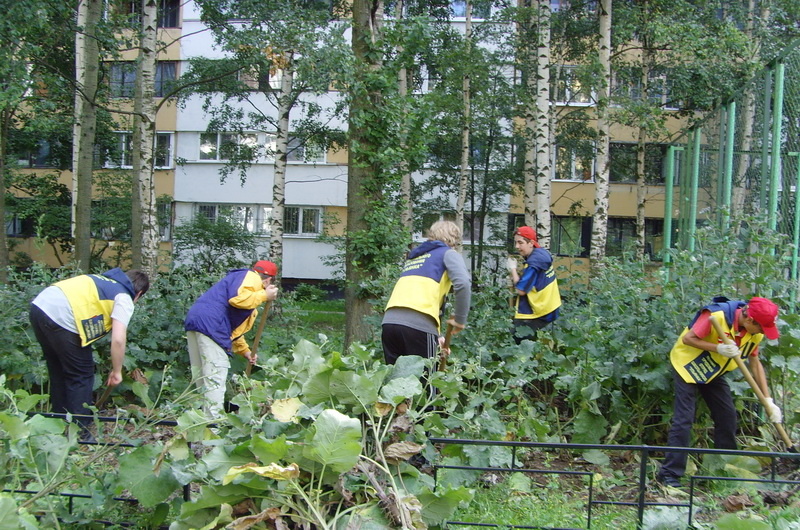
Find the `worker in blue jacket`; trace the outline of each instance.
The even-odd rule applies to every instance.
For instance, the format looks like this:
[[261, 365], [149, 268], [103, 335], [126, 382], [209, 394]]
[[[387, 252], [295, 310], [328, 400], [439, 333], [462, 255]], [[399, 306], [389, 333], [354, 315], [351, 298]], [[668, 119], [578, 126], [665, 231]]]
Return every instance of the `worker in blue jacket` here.
[[230, 366], [229, 357], [235, 354], [245, 357], [250, 364], [255, 364], [258, 352], [252, 352], [243, 335], [253, 327], [258, 312], [257, 307], [277, 297], [278, 289], [272, 282], [277, 275], [277, 267], [272, 261], [260, 260], [250, 269], [240, 269], [229, 271], [226, 276], [214, 285], [193, 304], [186, 317], [184, 327], [187, 333], [188, 348], [193, 380], [205, 397], [204, 410], [209, 419], [216, 419], [222, 416], [227, 377]]

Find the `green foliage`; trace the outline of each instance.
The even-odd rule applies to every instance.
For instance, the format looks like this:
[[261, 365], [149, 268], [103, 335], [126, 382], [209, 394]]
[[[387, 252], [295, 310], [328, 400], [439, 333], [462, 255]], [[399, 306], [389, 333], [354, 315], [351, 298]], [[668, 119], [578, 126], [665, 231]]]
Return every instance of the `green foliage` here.
[[197, 215], [193, 219], [175, 227], [173, 240], [174, 248], [173, 256], [176, 262], [184, 264], [194, 270], [208, 273], [215, 272], [219, 273], [225, 270], [247, 266], [253, 262], [256, 255], [257, 236], [249, 232], [228, 212], [222, 210], [214, 221], [203, 215]]

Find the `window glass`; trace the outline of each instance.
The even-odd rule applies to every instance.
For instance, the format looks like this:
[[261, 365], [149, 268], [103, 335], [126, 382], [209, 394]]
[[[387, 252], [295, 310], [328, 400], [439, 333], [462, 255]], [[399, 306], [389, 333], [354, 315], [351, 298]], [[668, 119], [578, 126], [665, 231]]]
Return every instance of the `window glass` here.
[[551, 227], [551, 241], [550, 250], [555, 255], [578, 257], [588, 255], [588, 242], [584, 240], [584, 229], [585, 219], [580, 217], [554, 217]]
[[172, 134], [168, 133], [157, 133], [156, 138], [155, 165], [156, 167], [167, 168], [171, 167], [172, 159], [172, 151], [171, 146], [172, 138]]
[[180, 0], [160, 0], [158, 7], [158, 27], [169, 28], [179, 27]]
[[174, 61], [161, 61], [156, 64], [155, 87], [155, 97], [162, 97], [167, 93], [168, 93], [177, 77], [177, 63]]
[[134, 96], [136, 73], [136, 69], [133, 62], [115, 62], [110, 65], [110, 91], [112, 97], [121, 98], [129, 98]]

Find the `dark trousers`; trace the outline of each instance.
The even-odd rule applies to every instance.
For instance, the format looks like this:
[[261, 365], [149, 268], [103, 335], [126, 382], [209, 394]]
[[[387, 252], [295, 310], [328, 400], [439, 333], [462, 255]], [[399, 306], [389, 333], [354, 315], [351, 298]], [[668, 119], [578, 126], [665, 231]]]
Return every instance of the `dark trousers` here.
[[[697, 394], [701, 395], [708, 407], [714, 424], [714, 446], [718, 449], [737, 449], [736, 436], [738, 418], [729, 386], [723, 375], [706, 384], [692, 384], [684, 382], [681, 376], [673, 370], [675, 395], [673, 416], [667, 444], [673, 447], [689, 447], [691, 432], [695, 417]], [[659, 476], [683, 477], [688, 457], [686, 453], [677, 453], [667, 452]]]
[[540, 318], [538, 319], [513, 319], [512, 328], [512, 332], [515, 343], [519, 345], [524, 340], [528, 340], [535, 341], [539, 330], [551, 323], [550, 321], [545, 321]]
[[[91, 346], [82, 346], [80, 336], [61, 327], [45, 314], [38, 306], [30, 304], [30, 321], [36, 337], [42, 348], [48, 369], [50, 388], [50, 400], [53, 412], [60, 413], [86, 414], [91, 415], [91, 411], [83, 403], [92, 404], [95, 367]], [[84, 425], [90, 424], [91, 420], [82, 418], [78, 421]]]
[[382, 327], [382, 335], [381, 337], [385, 360], [387, 364], [394, 364], [400, 356], [407, 355], [417, 355], [427, 359], [436, 356], [438, 349], [438, 336], [411, 328], [406, 326], [394, 324], [384, 324]]
[[[439, 348], [438, 335], [424, 332], [406, 326], [394, 324], [382, 324], [382, 336], [381, 336], [385, 362], [391, 365], [395, 364], [398, 358], [405, 355], [417, 355], [429, 359], [436, 356]], [[436, 388], [428, 384], [429, 371], [426, 367], [422, 382], [429, 399], [436, 396]]]

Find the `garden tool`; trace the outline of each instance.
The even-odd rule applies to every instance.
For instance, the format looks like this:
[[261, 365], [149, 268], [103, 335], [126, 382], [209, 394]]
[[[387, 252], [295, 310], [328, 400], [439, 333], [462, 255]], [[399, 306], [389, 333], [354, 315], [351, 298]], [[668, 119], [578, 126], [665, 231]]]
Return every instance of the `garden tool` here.
[[[267, 300], [264, 306], [258, 326], [253, 341], [251, 352], [257, 354], [258, 350], [259, 343], [266, 323], [267, 318], [271, 305], [271, 301]], [[253, 365], [248, 363], [245, 373], [249, 378]]]
[[108, 398], [110, 394], [114, 387], [109, 385], [110, 386], [106, 386], [103, 392], [100, 397], [96, 400], [95, 406], [99, 411], [102, 406]]
[[[740, 356], [737, 356], [733, 358], [763, 407], [768, 411], [767, 399], [755, 380], [751, 373]], [[797, 453], [798, 452], [785, 429], [781, 423], [771, 421], [787, 448], [787, 452]], [[720, 338], [727, 344], [736, 344], [723, 330], [716, 318], [712, 315], [710, 319], [712, 325]]]
[[454, 329], [452, 325], [448, 323], [446, 329], [445, 337], [443, 346], [440, 355], [438, 370], [443, 372], [446, 368], [448, 355], [447, 351], [450, 347], [451, 340]]

